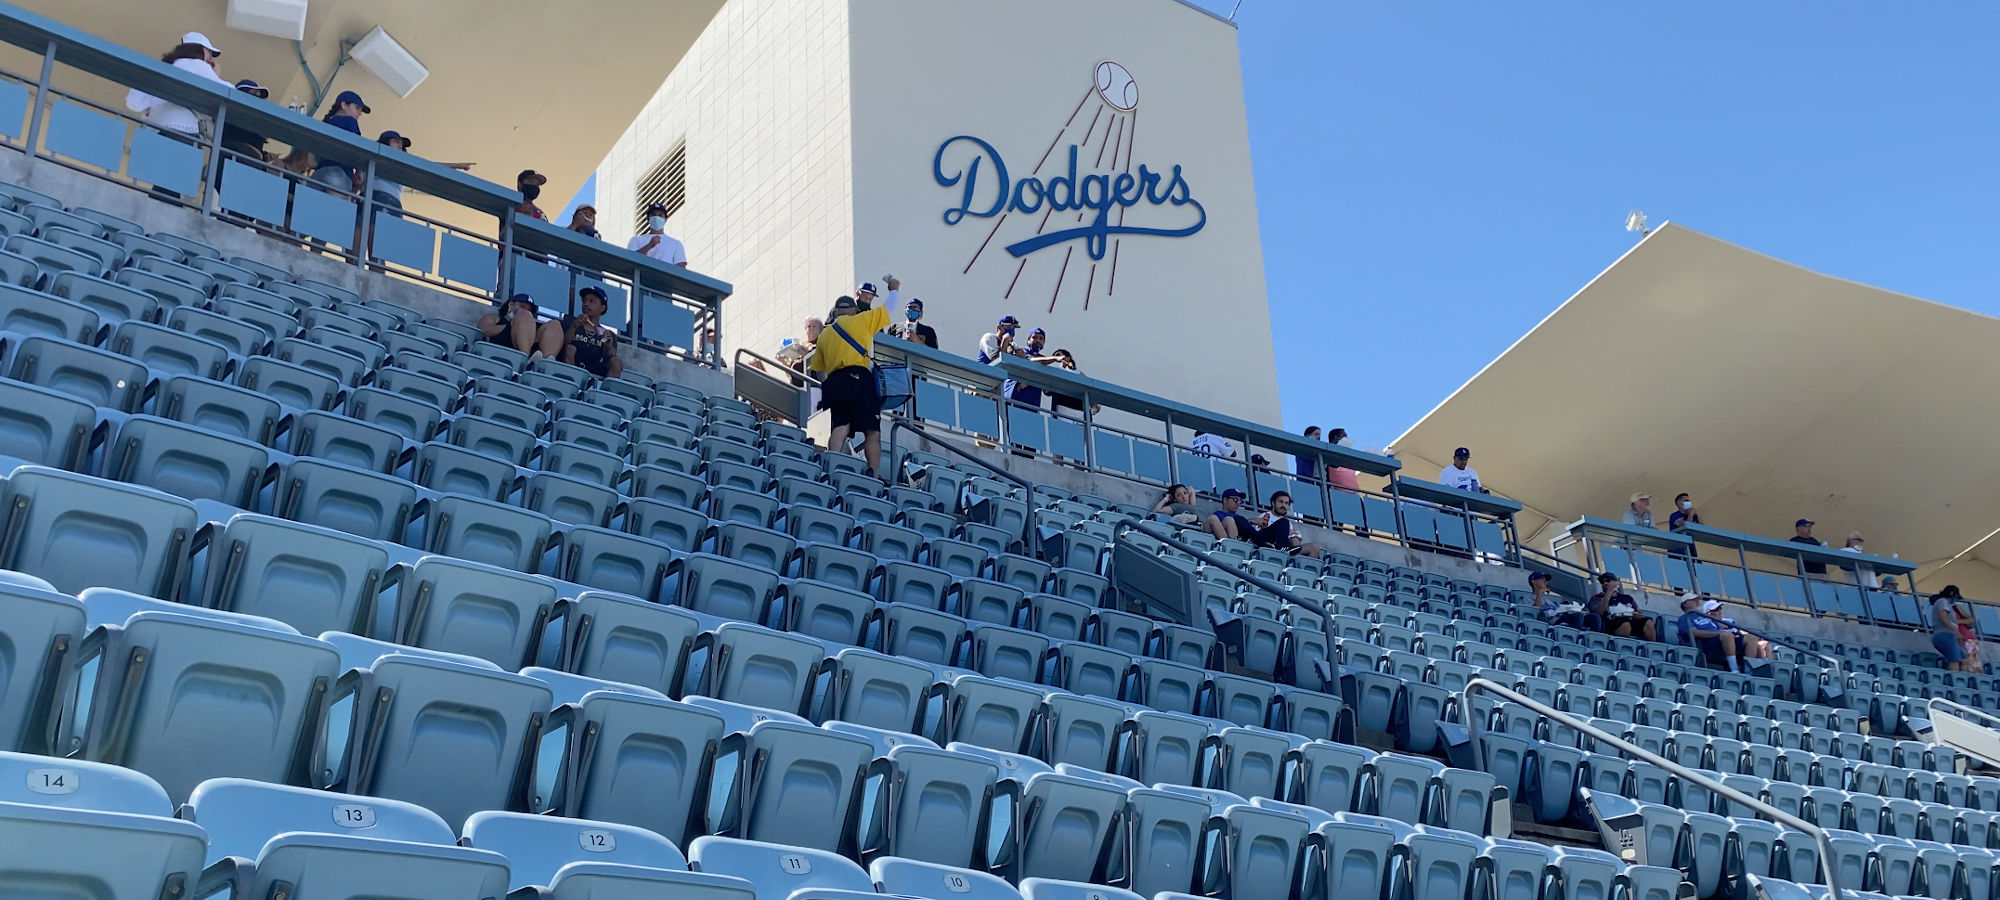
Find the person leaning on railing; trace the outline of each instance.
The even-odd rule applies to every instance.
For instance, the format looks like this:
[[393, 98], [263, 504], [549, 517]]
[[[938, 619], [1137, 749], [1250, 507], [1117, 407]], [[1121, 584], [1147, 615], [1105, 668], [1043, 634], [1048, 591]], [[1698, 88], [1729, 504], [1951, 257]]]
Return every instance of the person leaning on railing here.
[[[229, 86], [229, 82], [220, 75], [217, 66], [221, 52], [201, 32], [190, 32], [182, 36], [180, 43], [161, 57], [162, 61], [197, 78]], [[126, 105], [128, 109], [141, 115], [156, 128], [185, 135], [195, 135], [201, 132], [201, 118], [193, 111], [134, 88], [128, 91]]]
[[[316, 181], [331, 189], [345, 193], [356, 193], [363, 185], [364, 176], [353, 165], [329, 159], [322, 155], [312, 177]], [[324, 124], [361, 136], [359, 116], [370, 113], [370, 109], [357, 92], [344, 90], [338, 95], [332, 108], [323, 119]]]

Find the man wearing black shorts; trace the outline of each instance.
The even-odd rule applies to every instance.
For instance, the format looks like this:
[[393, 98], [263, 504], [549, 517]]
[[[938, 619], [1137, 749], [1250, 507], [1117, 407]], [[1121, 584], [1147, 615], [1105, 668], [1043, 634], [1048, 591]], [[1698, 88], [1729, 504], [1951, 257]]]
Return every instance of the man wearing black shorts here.
[[594, 286], [586, 286], [578, 291], [580, 313], [563, 318], [564, 342], [559, 361], [579, 366], [597, 377], [616, 377], [622, 373], [623, 363], [616, 353], [616, 333], [600, 323], [608, 308], [607, 300], [602, 290]]
[[891, 324], [887, 306], [877, 306], [863, 311], [853, 297], [843, 296], [836, 301], [810, 359], [809, 369], [821, 377], [821, 399], [819, 407], [828, 411], [831, 418], [830, 449], [845, 450], [851, 434], [863, 435], [863, 452], [870, 474], [880, 470], [880, 399], [871, 365], [872, 339]]

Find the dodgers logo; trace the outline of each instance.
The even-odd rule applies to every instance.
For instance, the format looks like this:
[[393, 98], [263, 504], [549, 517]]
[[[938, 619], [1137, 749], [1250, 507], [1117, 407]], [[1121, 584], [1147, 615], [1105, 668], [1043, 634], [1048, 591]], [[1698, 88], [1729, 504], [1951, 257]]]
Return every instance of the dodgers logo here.
[[[933, 156], [932, 173], [936, 184], [951, 191], [952, 204], [941, 212], [943, 224], [956, 227], [970, 219], [997, 220], [964, 268], [969, 273], [1010, 218], [1018, 223], [999, 247], [1019, 262], [1007, 292], [1010, 298], [1032, 253], [1069, 244], [1056, 275], [1055, 293], [1060, 293], [1076, 248], [1080, 245], [1090, 263], [1084, 302], [1086, 310], [1097, 285], [1096, 263], [1111, 258], [1105, 293], [1115, 293], [1118, 253], [1123, 237], [1185, 238], [1203, 230], [1207, 215], [1180, 164], [1157, 170], [1150, 164], [1132, 165], [1139, 123], [1137, 82], [1121, 64], [1106, 60], [1097, 65], [1091, 85], [1038, 161], [1030, 168], [1011, 167], [1001, 150], [979, 136], [961, 134], [942, 141]], [[1086, 107], [1094, 97], [1098, 102], [1086, 117]]]

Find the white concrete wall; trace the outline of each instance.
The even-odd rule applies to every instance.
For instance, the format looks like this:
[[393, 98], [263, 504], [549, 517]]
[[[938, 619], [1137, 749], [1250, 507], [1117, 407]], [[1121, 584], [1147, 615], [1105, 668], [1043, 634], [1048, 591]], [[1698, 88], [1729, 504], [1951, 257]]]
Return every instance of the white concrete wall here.
[[846, 4], [827, 0], [729, 0], [598, 168], [597, 205], [603, 237], [622, 246], [632, 233], [635, 187], [680, 139], [687, 139], [687, 204], [669, 221], [668, 232], [686, 243], [692, 267], [733, 284], [737, 292], [724, 304], [724, 350], [742, 346], [768, 353], [785, 337], [798, 338], [803, 317], [824, 314], [834, 296], [851, 287], [853, 247]]
[[[969, 356], [1002, 312], [1050, 330], [1051, 346], [1069, 348], [1085, 373], [1261, 423], [1279, 424], [1278, 392], [1235, 28], [1177, 0], [1011, 0], [1003, 4], [931, 0], [850, 0], [853, 67], [855, 266], [863, 277], [894, 271], [927, 305], [926, 317], [949, 350]], [[1201, 232], [1185, 237], [1115, 236], [1102, 260], [1093, 260], [1081, 238], [1015, 257], [1003, 248], [1036, 235], [1086, 225], [1075, 211], [943, 221], [964, 190], [938, 184], [933, 165], [941, 143], [961, 134], [983, 139], [1005, 161], [1011, 181], [1067, 175], [1067, 148], [1079, 147], [1078, 174], [1180, 170], [1207, 217]], [[1141, 202], [1108, 218], [1111, 225], [1179, 229], [1198, 219], [1192, 207]], [[1136, 106], [1126, 112], [1094, 90], [1098, 65], [1107, 59], [1126, 67], [1138, 89]], [[947, 176], [963, 172], [974, 153], [959, 143], [942, 158]], [[996, 192], [991, 159], [981, 163], [978, 206], [990, 203]]]

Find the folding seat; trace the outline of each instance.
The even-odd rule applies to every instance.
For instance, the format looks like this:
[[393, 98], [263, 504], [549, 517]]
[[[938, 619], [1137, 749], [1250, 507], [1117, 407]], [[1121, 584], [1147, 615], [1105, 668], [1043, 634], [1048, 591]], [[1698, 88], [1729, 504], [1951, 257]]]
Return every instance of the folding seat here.
[[459, 822], [480, 809], [525, 809], [524, 755], [533, 753], [553, 697], [548, 687], [533, 679], [499, 671], [482, 660], [396, 653], [379, 658], [363, 671], [347, 697], [336, 697], [336, 710], [345, 702], [354, 707], [346, 745], [327, 766], [336, 772], [335, 789], [403, 800], [430, 808], [448, 822]]
[[871, 626], [871, 633], [879, 632], [878, 650], [893, 655], [902, 656], [936, 665], [952, 665], [965, 638], [968, 624], [964, 619], [950, 614], [909, 604], [883, 604], [875, 615], [880, 624]]
[[84, 467], [96, 418], [96, 408], [69, 395], [37, 386], [0, 378], [0, 466], [21, 463], [74, 470]]
[[[1010, 626], [1019, 622], [1027, 598], [1019, 589], [1001, 583], [975, 578], [965, 578], [946, 587], [945, 610], [973, 621]], [[902, 563], [891, 563], [884, 567], [885, 585], [891, 571], [896, 567], [910, 565]]]
[[984, 571], [989, 555], [985, 550], [969, 543], [935, 536], [927, 542], [921, 556], [927, 564], [965, 579], [976, 578]]
[[1014, 554], [1003, 554], [993, 557], [991, 578], [1010, 584], [1029, 592], [1039, 592], [1047, 582], [1053, 568], [1041, 561]]
[[960, 537], [987, 550], [989, 554], [996, 555], [1009, 552], [1020, 542], [1018, 536], [990, 526], [967, 522], [959, 526]]
[[770, 527], [781, 510], [778, 500], [769, 494], [725, 486], [710, 488], [708, 501], [710, 516], [719, 521], [738, 521], [761, 527]]
[[50, 291], [57, 296], [89, 309], [98, 314], [101, 325], [114, 325], [127, 319], [155, 321], [161, 301], [148, 293], [125, 285], [73, 272], [58, 273], [51, 283]]
[[[662, 600], [712, 616], [761, 624], [768, 621], [772, 607], [779, 595], [780, 578], [770, 570], [727, 557], [706, 553], [675, 557], [669, 561], [667, 548], [656, 545], [658, 556], [653, 558], [663, 562], [664, 584], [652, 585]], [[636, 596], [649, 597], [646, 593], [636, 590], [623, 590]], [[642, 539], [623, 537], [621, 541], [645, 543]]]
[[896, 746], [875, 763], [870, 771], [882, 777], [881, 786], [865, 816], [858, 843], [862, 857], [871, 860], [886, 856], [952, 866], [969, 866], [984, 849], [990, 810], [998, 787], [1000, 771], [995, 764], [975, 756], [915, 745]]
[[1183, 785], [1194, 785], [1200, 780], [1203, 748], [1212, 732], [1211, 723], [1198, 717], [1142, 708], [1131, 716], [1119, 735], [1116, 770], [1144, 783]]
[[0, 871], [7, 872], [9, 885], [30, 897], [163, 897], [180, 893], [201, 877], [206, 839], [201, 827], [174, 819], [166, 794], [146, 776], [110, 765], [0, 752], [0, 773], [8, 786], [0, 794], [0, 832], [9, 836], [0, 846]]
[[862, 642], [868, 621], [875, 608], [873, 597], [834, 585], [801, 578], [785, 587], [783, 598], [783, 622], [785, 630], [828, 642], [857, 645]]
[[197, 521], [194, 507], [186, 501], [151, 489], [114, 483], [52, 469], [31, 466], [18, 469], [0, 486], [0, 501], [7, 513], [0, 535], [0, 567], [42, 578], [61, 591], [74, 592], [90, 586], [110, 587], [156, 597], [174, 597], [182, 564]]
[[629, 443], [623, 435], [617, 431], [583, 423], [575, 420], [560, 420], [553, 425], [550, 434], [550, 441], [563, 445], [571, 445], [623, 458]]
[[1120, 697], [1135, 659], [1126, 654], [1089, 644], [1071, 642], [1059, 646], [1055, 652], [1052, 677], [1044, 680], [1073, 693], [1110, 698]]
[[703, 473], [704, 464], [699, 456], [690, 451], [656, 441], [636, 442], [629, 451], [631, 464], [635, 466], [656, 465], [685, 474], [694, 475]]
[[447, 410], [456, 406], [462, 395], [462, 391], [458, 383], [398, 366], [388, 366], [375, 371], [374, 388], [441, 410]]
[[1037, 717], [1044, 698], [1041, 690], [1020, 684], [1004, 682], [973, 675], [959, 675], [943, 683], [944, 708], [936, 731], [943, 742], [982, 747], [1007, 753], [1020, 752], [1028, 739], [1031, 722]]
[[93, 253], [22, 234], [17, 234], [6, 239], [4, 246], [7, 252], [23, 257], [34, 262], [46, 277], [58, 272], [73, 271], [94, 277], [101, 277], [110, 267], [105, 260]]
[[413, 443], [423, 443], [440, 434], [443, 417], [441, 407], [375, 387], [361, 387], [350, 393], [343, 407], [344, 414], [353, 419], [377, 426]]
[[[841, 848], [852, 828], [851, 811], [866, 768], [875, 756], [875, 746], [860, 737], [783, 721], [763, 721], [743, 732], [726, 737], [719, 746], [716, 778], [719, 785], [734, 785], [734, 791], [707, 828], [720, 834], [826, 850]], [[698, 857], [704, 838], [696, 839], [691, 857]]]
[[1085, 641], [1135, 656], [1147, 655], [1147, 646], [1151, 643], [1156, 624], [1146, 617], [1110, 609], [1092, 610], [1085, 624]]
[[685, 876], [686, 859], [671, 841], [646, 829], [607, 822], [485, 810], [470, 817], [464, 827], [463, 846], [500, 853], [508, 860], [511, 890], [551, 887], [564, 869], [574, 867], [572, 874], [611, 882], [597, 887], [598, 891], [628, 883], [633, 890], [649, 887], [657, 891], [680, 882], [652, 880], [656, 875], [674, 873]]
[[100, 325], [100, 316], [88, 307], [50, 294], [11, 285], [0, 284], [0, 330], [24, 337], [38, 335], [85, 344], [94, 344]]
[[106, 344], [107, 349], [137, 361], [157, 375], [187, 374], [217, 380], [224, 379], [229, 369], [232, 351], [228, 346], [211, 339], [136, 320], [128, 320], [119, 324]]
[[[549, 403], [550, 419], [555, 422], [568, 422], [616, 431], [625, 427], [627, 417], [617, 410], [579, 400], [563, 399]], [[525, 389], [515, 384], [516, 394], [515, 399], [527, 402], [532, 399], [532, 393], [522, 394]]]
[[795, 714], [804, 708], [807, 696], [825, 665], [826, 655], [824, 646], [808, 638], [737, 622], [727, 622], [697, 639], [694, 650], [707, 652], [707, 661], [701, 672], [701, 684], [689, 692], [732, 702], [757, 706]]
[[504, 569], [445, 557], [425, 556], [413, 565], [398, 568], [395, 578], [398, 588], [396, 638], [400, 644], [481, 658], [510, 671], [533, 663], [543, 631], [554, 614], [559, 595], [553, 582]]
[[1397, 871], [1396, 860], [1404, 854], [1403, 843], [1412, 832], [1404, 824], [1379, 817], [1349, 813], [1335, 813], [1333, 820], [1317, 824], [1307, 841], [1313, 868], [1308, 874], [1308, 879], [1318, 882], [1319, 890], [1310, 892], [1312, 896], [1329, 898], [1344, 897], [1370, 898], [1399, 895], [1407, 875], [1398, 871], [1397, 887], [1391, 887], [1391, 872]]
[[1320, 740], [1351, 739], [1353, 727], [1352, 716], [1342, 699], [1332, 695], [1295, 687], [1284, 689], [1280, 695], [1282, 723], [1286, 730], [1310, 739]]
[[447, 495], [420, 501], [414, 517], [423, 520], [422, 550], [525, 572], [538, 572], [544, 552], [550, 548], [553, 523], [546, 516], [495, 502], [459, 495]]
[[1909, 769], [1906, 774], [1907, 782], [1907, 796], [1914, 800], [1925, 802], [1936, 802], [1940, 799], [1941, 785], [1938, 773], [1922, 769]]
[[657, 500], [692, 509], [701, 509], [706, 498], [707, 486], [705, 482], [684, 473], [656, 465], [642, 465], [634, 468], [625, 492], [631, 497]]
[[781, 474], [777, 479], [777, 496], [788, 507], [787, 515], [802, 511], [801, 507], [812, 507], [821, 512], [832, 512], [832, 507], [837, 503], [838, 496], [830, 486], [807, 479]]
[[1278, 689], [1271, 683], [1242, 676], [1217, 673], [1210, 680], [1210, 692], [1205, 714], [1241, 725], [1262, 727], [1269, 724]]
[[363, 375], [373, 370], [373, 364], [368, 360], [333, 347], [325, 346], [312, 340], [297, 338], [288, 338], [277, 341], [271, 354], [281, 361], [324, 374], [337, 380], [340, 384], [351, 387], [358, 384]]
[[559, 536], [558, 577], [569, 581], [656, 601], [661, 599], [661, 587], [675, 558], [673, 551], [663, 544], [633, 535], [592, 526], [574, 526]]
[[1921, 824], [1925, 814], [1925, 809], [1922, 802], [1902, 797], [1886, 797], [1883, 801], [1882, 829], [1880, 833], [1907, 838], [1917, 837], [1921, 830]]
[[797, 548], [797, 542], [790, 536], [780, 532], [739, 522], [724, 522], [715, 527], [715, 550], [717, 554], [749, 564], [773, 573], [781, 573], [787, 570]]
[[1201, 713], [1200, 705], [1208, 688], [1208, 674], [1199, 668], [1159, 659], [1139, 659], [1134, 668], [1134, 690], [1128, 694], [1128, 699], [1143, 703], [1155, 710], [1186, 715]]
[[379, 543], [336, 531], [257, 515], [236, 515], [220, 526], [207, 525], [195, 535], [190, 555], [207, 552], [200, 602], [207, 607], [269, 618], [314, 635], [327, 630], [368, 634], [376, 598], [388, 567], [388, 554]]
[[825, 719], [905, 734], [914, 731], [935, 682], [935, 672], [930, 666], [850, 647], [835, 654], [831, 667], [831, 689], [825, 709]]
[[541, 372], [524, 371], [514, 377], [517, 383], [539, 392], [548, 402], [574, 398], [578, 392], [577, 388], [568, 381], [560, 377]]
[[64, 661], [87, 632], [84, 606], [77, 600], [48, 588], [46, 583], [23, 576], [16, 578], [0, 577], [0, 619], [9, 623], [5, 632], [0, 632], [0, 751], [55, 752], [53, 728]]
[[[1019, 805], [1023, 811], [1015, 851], [1016, 870], [1026, 891], [1034, 888], [1039, 879], [1055, 879], [1101, 881], [1101, 853], [1126, 802], [1126, 793], [1107, 784], [1065, 775], [1044, 772], [1028, 779]], [[1094, 888], [1107, 893], [1117, 889]]]
[[412, 481], [442, 494], [467, 496], [489, 501], [503, 501], [512, 496], [518, 485], [519, 475], [517, 468], [504, 460], [447, 443], [432, 441], [422, 445], [417, 452]]
[[[1060, 641], [1083, 640], [1086, 630], [1096, 611], [1086, 605], [1049, 594], [1028, 595], [1026, 613], [1027, 627]], [[1136, 646], [1143, 647], [1143, 639]]]
[[864, 552], [840, 546], [821, 543], [803, 543], [799, 550], [797, 576], [861, 592], [871, 592], [874, 571], [878, 564], [876, 557]]
[[702, 628], [699, 617], [689, 611], [607, 592], [589, 591], [558, 601], [552, 614], [550, 630], [557, 635], [558, 665], [565, 672], [634, 685], [678, 697], [687, 658]]
[[174, 421], [147, 416], [131, 416], [122, 423], [108, 453], [106, 472], [117, 480], [141, 484], [192, 500], [210, 500], [243, 508], [252, 508], [271, 458], [261, 445], [218, 435]]
[[882, 522], [866, 522], [860, 526], [858, 548], [885, 561], [913, 562], [921, 555], [924, 544], [923, 536], [913, 530]]
[[1207, 741], [1204, 754], [1204, 777], [1210, 786], [1223, 788], [1247, 798], [1260, 797], [1276, 799], [1281, 796], [1284, 786], [1280, 782], [1284, 763], [1292, 749], [1291, 739], [1285, 734], [1260, 728], [1228, 727], [1215, 732]]
[[1048, 694], [1036, 714], [1030, 753], [1052, 765], [1067, 763], [1101, 771], [1110, 768], [1117, 737], [1128, 717], [1123, 707], [1105, 700], [1057, 692]]
[[[196, 784], [210, 777], [237, 776], [280, 782], [309, 780], [324, 698], [341, 671], [335, 649], [269, 620], [226, 613], [182, 614], [168, 604], [141, 599], [138, 612], [79, 648], [78, 667], [97, 677], [65, 705], [64, 719], [75, 719], [72, 754], [145, 772], [177, 799], [184, 799]], [[104, 588], [85, 592], [86, 605]]]
[[1413, 824], [1425, 823], [1425, 805], [1431, 794], [1431, 783], [1441, 775], [1446, 767], [1430, 759], [1390, 753], [1377, 755], [1368, 765], [1358, 793], [1361, 811]]
[[225, 436], [268, 445], [273, 441], [277, 425], [284, 411], [277, 402], [255, 391], [191, 376], [180, 375], [167, 379], [161, 388], [156, 408], [161, 417], [185, 423]]
[[16, 381], [36, 385], [74, 397], [92, 405], [128, 412], [137, 408], [151, 379], [146, 369], [135, 360], [108, 351], [38, 335], [22, 339], [15, 347], [11, 378]]
[[238, 355], [253, 355], [265, 349], [275, 340], [293, 336], [300, 331], [299, 323], [290, 313], [237, 299], [221, 299], [213, 302], [208, 310], [193, 306], [176, 307], [166, 317], [166, 323], [171, 328], [216, 341]]
[[861, 523], [890, 523], [896, 512], [895, 508], [886, 501], [854, 491], [844, 491], [839, 496], [839, 504], [843, 512], [851, 516]]

